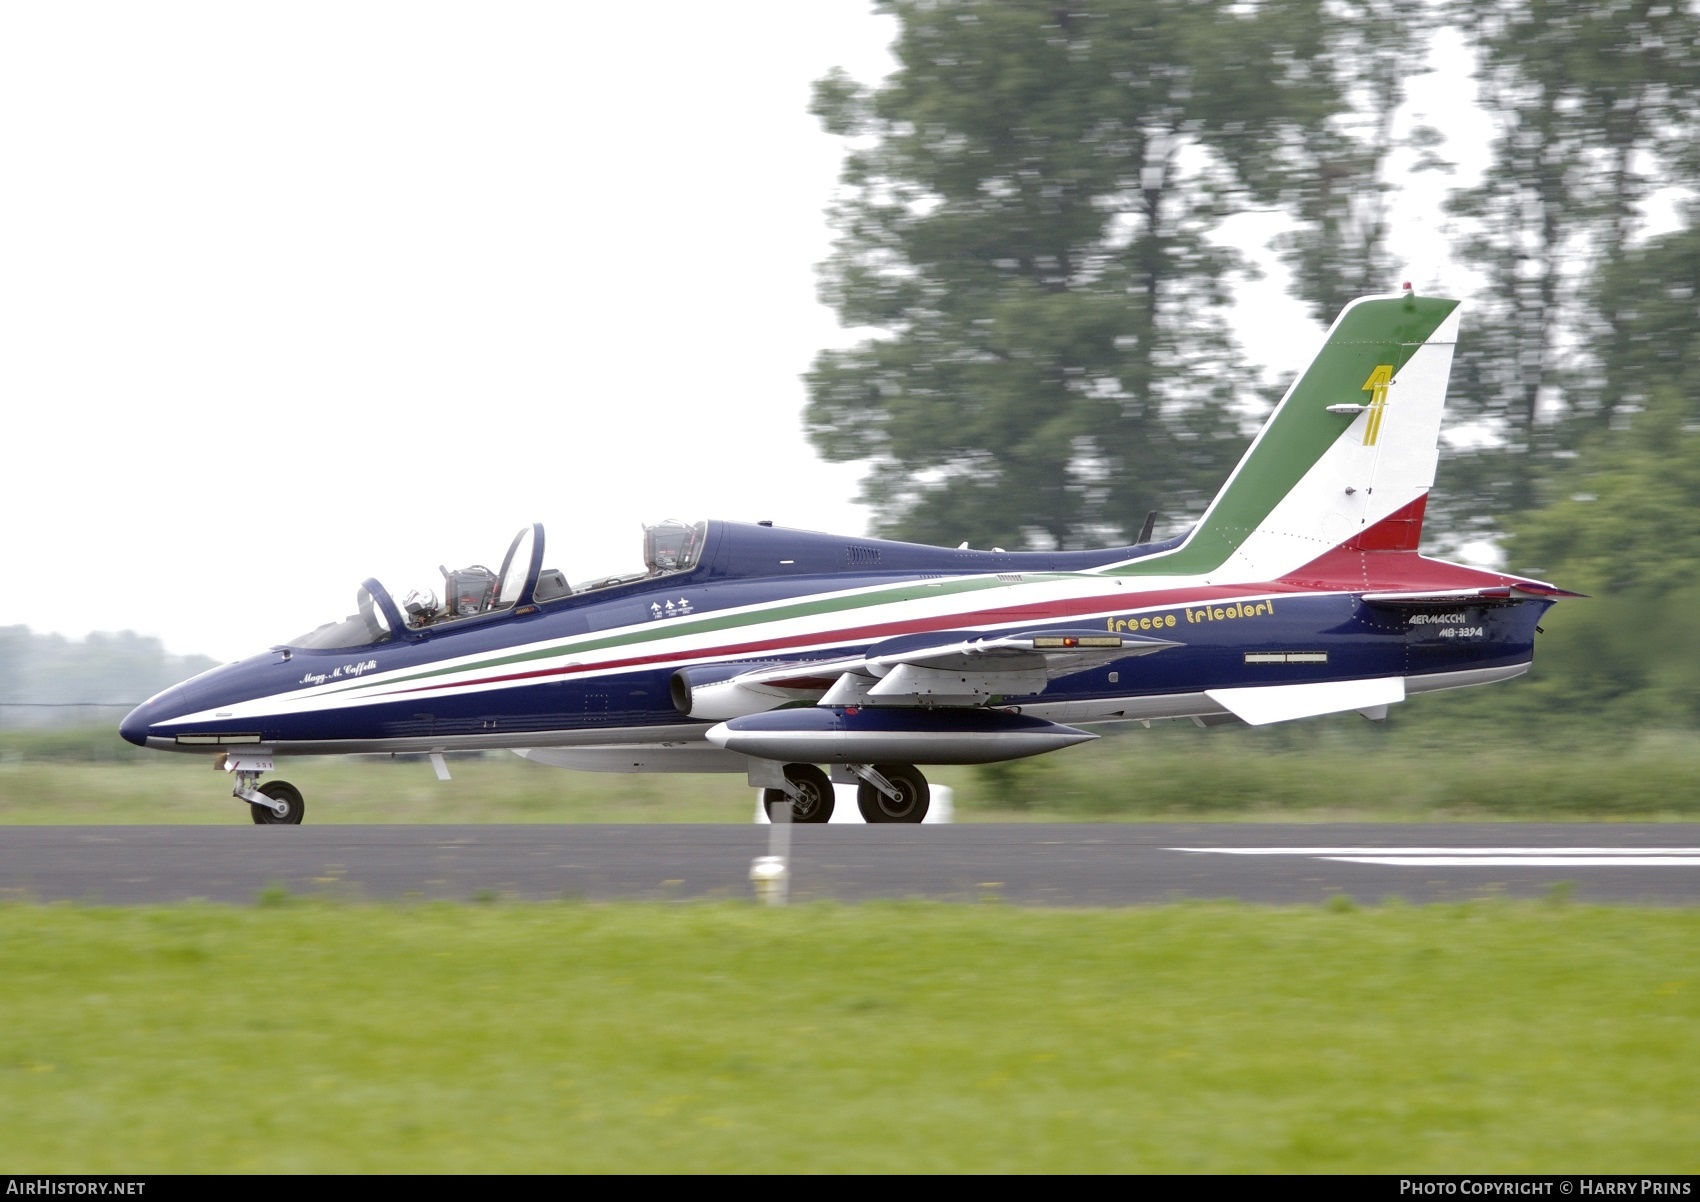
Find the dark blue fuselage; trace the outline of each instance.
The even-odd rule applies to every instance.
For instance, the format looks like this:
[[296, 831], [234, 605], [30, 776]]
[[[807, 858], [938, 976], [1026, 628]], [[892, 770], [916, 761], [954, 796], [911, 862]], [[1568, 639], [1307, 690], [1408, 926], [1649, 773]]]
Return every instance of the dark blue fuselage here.
[[[1166, 549], [1170, 544], [1055, 554], [959, 551], [712, 522], [702, 560], [692, 571], [621, 584], [511, 611], [401, 633], [374, 644], [325, 650], [281, 648], [212, 670], [156, 696], [126, 717], [120, 732], [133, 743], [196, 751], [221, 742], [253, 742], [288, 750], [455, 745], [515, 746], [665, 736], [690, 738], [711, 724], [681, 714], [669, 684], [682, 663], [728, 663], [739, 669], [876, 651], [899, 632], [822, 601], [811, 647], [771, 646], [757, 625], [718, 615], [864, 590], [984, 577], [1080, 571]], [[1549, 599], [1514, 599], [1442, 609], [1367, 603], [1352, 593], [1265, 592], [1266, 605], [1222, 607], [1220, 600], [1176, 601], [1127, 589], [1128, 614], [1156, 615], [1158, 637], [1180, 644], [1161, 653], [1119, 660], [1054, 680], [1040, 695], [1003, 697], [1002, 704], [1046, 708], [1068, 703], [1200, 694], [1208, 689], [1460, 673], [1525, 665], [1532, 657], [1535, 626]], [[1128, 629], [1126, 618], [1100, 604], [1092, 614], [998, 611], [995, 591], [962, 594], [963, 620], [923, 622], [917, 629], [972, 631], [977, 625], [1028, 630]], [[220, 714], [246, 703], [360, 680], [372, 672], [407, 681], [356, 706], [283, 706], [260, 717]], [[586, 673], [534, 651], [540, 644], [601, 653], [618, 643], [623, 653]], [[489, 665], [490, 688], [443, 688], [434, 683], [448, 661]], [[676, 629], [681, 619], [706, 632], [688, 656], [650, 654], [646, 645]], [[189, 729], [174, 719], [202, 714]]]

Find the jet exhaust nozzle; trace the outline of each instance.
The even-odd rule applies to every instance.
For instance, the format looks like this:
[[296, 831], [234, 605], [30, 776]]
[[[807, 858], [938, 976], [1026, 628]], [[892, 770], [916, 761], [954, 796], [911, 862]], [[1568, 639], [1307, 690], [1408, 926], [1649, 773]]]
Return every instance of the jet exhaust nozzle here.
[[718, 721], [763, 712], [794, 701], [817, 699], [833, 682], [831, 678], [815, 679], [802, 672], [794, 683], [747, 679], [752, 664], [697, 665], [677, 670], [669, 680], [670, 695], [677, 712], [692, 718]]

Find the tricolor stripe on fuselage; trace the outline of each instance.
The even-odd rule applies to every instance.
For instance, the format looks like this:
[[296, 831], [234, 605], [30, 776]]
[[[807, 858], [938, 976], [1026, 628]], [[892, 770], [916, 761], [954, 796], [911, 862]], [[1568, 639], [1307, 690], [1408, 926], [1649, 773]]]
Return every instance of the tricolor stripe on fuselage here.
[[[1337, 626], [1356, 610], [1355, 590], [1279, 582], [1234, 586], [1158, 580], [1133, 582], [1092, 576], [1072, 576], [1020, 583], [980, 582], [998, 603], [962, 612], [941, 595], [929, 604], [914, 597], [892, 598], [914, 590], [879, 587], [839, 596], [839, 612], [855, 619], [824, 631], [798, 617], [786, 601], [719, 612], [693, 629], [667, 630], [660, 623], [602, 632], [590, 637], [523, 644], [420, 671], [417, 664], [317, 686], [295, 688], [186, 715], [169, 724], [171, 730], [197, 730], [266, 725], [266, 719], [325, 712], [330, 725], [344, 724], [355, 710], [405, 701], [445, 714], [457, 699], [551, 682], [610, 685], [648, 670], [740, 659], [756, 662], [837, 657], [900, 634], [972, 629], [990, 632], [1103, 622], [1107, 630], [1151, 614], [1183, 615], [1165, 635], [1192, 644], [1217, 643], [1213, 634], [1243, 642], [1250, 634], [1244, 627], [1229, 632], [1230, 614], [1285, 609], [1291, 602], [1333, 600], [1310, 642], [1321, 636], [1322, 625]], [[1430, 573], [1458, 586], [1506, 579], [1497, 575], [1423, 561]], [[1201, 676], [1198, 688], [1247, 683], [1243, 671]], [[658, 700], [646, 725], [675, 725], [680, 719]], [[1068, 681], [1060, 681], [1042, 697], [1046, 704], [1069, 699]], [[1152, 677], [1152, 667], [1126, 668], [1128, 683]], [[1268, 642], [1273, 647], [1302, 636], [1289, 634]], [[1192, 659], [1183, 648], [1166, 654]]]

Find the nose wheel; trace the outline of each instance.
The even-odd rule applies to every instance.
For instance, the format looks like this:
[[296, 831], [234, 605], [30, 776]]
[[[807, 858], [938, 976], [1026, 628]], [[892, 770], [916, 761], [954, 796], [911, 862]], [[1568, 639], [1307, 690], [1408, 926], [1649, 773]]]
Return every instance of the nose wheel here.
[[237, 750], [217, 756], [213, 767], [230, 773], [234, 780], [232, 794], [236, 799], [249, 803], [252, 823], [264, 825], [300, 825], [304, 816], [304, 798], [296, 787], [284, 781], [270, 781], [263, 785], [259, 784], [260, 775], [273, 769], [273, 759], [268, 751]]
[[[271, 806], [250, 802], [251, 819], [256, 824], [300, 825], [304, 816], [304, 798], [300, 791], [290, 783], [282, 781], [270, 781], [258, 787], [258, 792], [271, 800]], [[284, 806], [282, 814], [277, 809]]]

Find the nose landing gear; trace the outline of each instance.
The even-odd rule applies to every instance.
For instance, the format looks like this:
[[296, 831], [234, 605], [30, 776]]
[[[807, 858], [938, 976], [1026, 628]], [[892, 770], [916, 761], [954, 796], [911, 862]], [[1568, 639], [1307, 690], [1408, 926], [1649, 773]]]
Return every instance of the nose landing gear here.
[[262, 773], [274, 769], [271, 755], [249, 752], [231, 752], [220, 756], [213, 766], [233, 774], [232, 796], [249, 803], [252, 821], [256, 824], [299, 825], [304, 818], [304, 798], [296, 787], [284, 781], [273, 781], [259, 786], [258, 779]]

